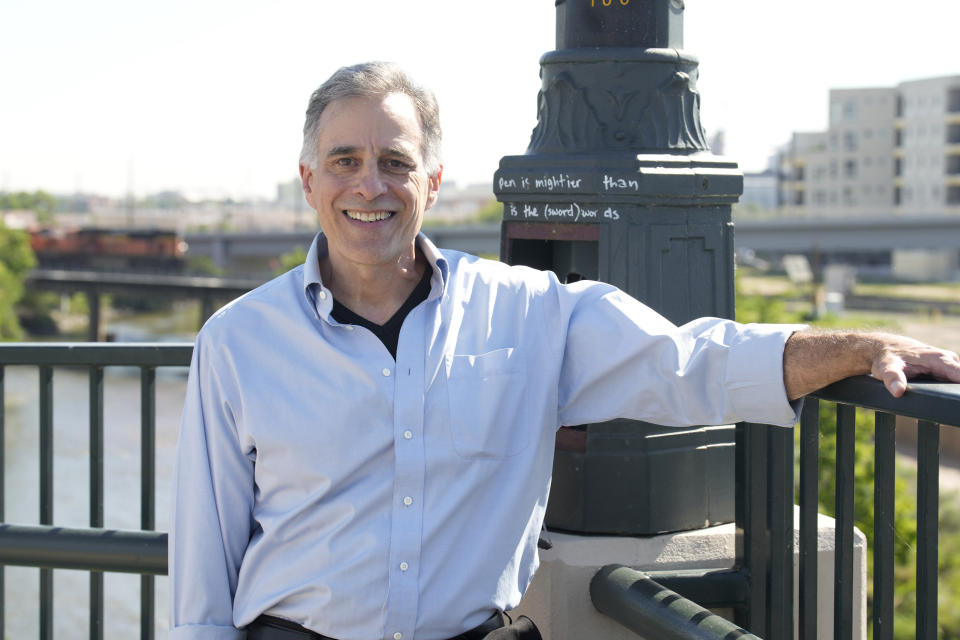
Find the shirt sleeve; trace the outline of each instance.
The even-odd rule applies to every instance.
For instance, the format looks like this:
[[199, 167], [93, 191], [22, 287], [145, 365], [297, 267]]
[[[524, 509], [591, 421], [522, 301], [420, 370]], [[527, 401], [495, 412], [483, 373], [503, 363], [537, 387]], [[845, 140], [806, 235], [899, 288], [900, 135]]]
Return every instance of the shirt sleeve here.
[[170, 640], [200, 639], [231, 640], [245, 638], [245, 633], [235, 628], [233, 618], [233, 599], [237, 586], [239, 568], [251, 534], [254, 487], [252, 455], [245, 452], [238, 437], [235, 418], [238, 402], [229, 396], [230, 362], [216, 362], [215, 347], [210, 346], [201, 333], [193, 352], [175, 462], [169, 543], [170, 601]]
[[562, 353], [558, 400], [560, 425], [589, 424], [617, 418], [630, 418], [667, 426], [730, 424], [741, 420], [789, 426], [796, 423], [800, 404], [788, 402], [783, 382], [782, 358], [785, 341], [803, 325], [745, 325], [719, 318], [701, 318], [678, 327], [650, 308], [609, 284], [585, 282], [557, 286], [555, 318], [566, 325], [559, 328]]

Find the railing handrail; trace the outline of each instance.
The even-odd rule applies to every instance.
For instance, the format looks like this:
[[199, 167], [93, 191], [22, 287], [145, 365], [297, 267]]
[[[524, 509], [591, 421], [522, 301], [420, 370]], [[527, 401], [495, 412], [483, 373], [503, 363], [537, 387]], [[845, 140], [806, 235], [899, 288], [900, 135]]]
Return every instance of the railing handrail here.
[[853, 405], [859, 407], [938, 423], [945, 426], [960, 427], [960, 384], [926, 381], [910, 381], [903, 396], [895, 398], [887, 391], [882, 382], [869, 376], [856, 376], [832, 384], [809, 395], [823, 400]]
[[158, 531], [126, 530], [116, 530], [99, 528], [72, 528], [57, 526], [40, 526], [0, 523], [0, 565], [11, 565], [43, 568], [117, 572], [156, 575], [167, 575], [167, 533]]
[[589, 589], [592, 602], [596, 608], [638, 635], [667, 640], [723, 640], [727, 638], [760, 639], [742, 628], [668, 589], [640, 571], [619, 565], [607, 565], [597, 572], [591, 581]]
[[0, 343], [0, 366], [13, 365], [56, 366], [189, 366], [194, 344], [189, 342], [165, 343]]

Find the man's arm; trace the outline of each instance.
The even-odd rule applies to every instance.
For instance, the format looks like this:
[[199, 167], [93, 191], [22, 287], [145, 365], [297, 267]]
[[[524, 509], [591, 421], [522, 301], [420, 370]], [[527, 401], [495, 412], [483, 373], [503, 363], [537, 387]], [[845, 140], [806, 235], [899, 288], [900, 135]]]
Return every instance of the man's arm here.
[[174, 470], [171, 523], [169, 537], [170, 640], [239, 640], [246, 635], [233, 625], [233, 599], [236, 592], [240, 565], [251, 534], [254, 485], [253, 464], [241, 448], [229, 409], [232, 404], [219, 383], [229, 377], [227, 364], [212, 362], [208, 343], [202, 332], [197, 339], [192, 360]]
[[950, 382], [960, 382], [960, 359], [956, 353], [930, 346], [913, 339], [885, 333], [865, 333], [834, 331], [826, 332], [802, 331], [793, 334], [786, 343], [783, 357], [784, 383], [788, 399], [794, 400], [841, 379], [856, 375], [869, 374], [882, 381], [894, 397], [900, 397], [906, 389], [908, 378], [925, 374]]

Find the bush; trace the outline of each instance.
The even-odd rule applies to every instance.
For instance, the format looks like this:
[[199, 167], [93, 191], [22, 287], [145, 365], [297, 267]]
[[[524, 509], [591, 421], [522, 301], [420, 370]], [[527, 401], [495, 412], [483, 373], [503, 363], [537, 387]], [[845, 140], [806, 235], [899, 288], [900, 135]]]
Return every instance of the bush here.
[[7, 228], [0, 220], [0, 340], [15, 340], [22, 339], [23, 333], [14, 308], [24, 295], [23, 281], [27, 273], [36, 263], [35, 257], [29, 243], [29, 238], [25, 232]]
[[271, 265], [274, 269], [275, 275], [280, 275], [298, 266], [304, 264], [307, 256], [307, 249], [304, 247], [298, 247], [293, 250], [280, 256], [279, 262]]

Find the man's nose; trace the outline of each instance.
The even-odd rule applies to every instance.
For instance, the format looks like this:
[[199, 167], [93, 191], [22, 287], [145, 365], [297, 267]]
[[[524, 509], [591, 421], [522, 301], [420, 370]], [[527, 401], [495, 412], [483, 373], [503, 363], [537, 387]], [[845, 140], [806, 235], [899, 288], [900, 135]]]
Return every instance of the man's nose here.
[[380, 168], [375, 165], [367, 165], [358, 173], [355, 188], [357, 194], [368, 200], [373, 200], [386, 192], [386, 184], [381, 173]]

